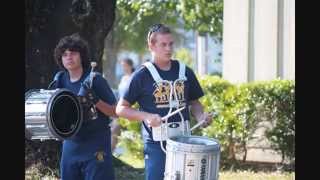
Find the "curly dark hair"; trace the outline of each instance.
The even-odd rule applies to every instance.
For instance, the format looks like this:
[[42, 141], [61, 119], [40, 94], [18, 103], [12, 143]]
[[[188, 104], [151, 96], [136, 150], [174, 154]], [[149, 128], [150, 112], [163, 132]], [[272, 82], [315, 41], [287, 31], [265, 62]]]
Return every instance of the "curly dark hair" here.
[[73, 35], [62, 37], [54, 50], [54, 58], [57, 64], [60, 68], [65, 70], [65, 69], [62, 63], [62, 55], [66, 50], [75, 51], [80, 53], [82, 67], [84, 70], [88, 69], [90, 65], [89, 56], [90, 51], [89, 53], [88, 43], [78, 35], [77, 34], [73, 34]]

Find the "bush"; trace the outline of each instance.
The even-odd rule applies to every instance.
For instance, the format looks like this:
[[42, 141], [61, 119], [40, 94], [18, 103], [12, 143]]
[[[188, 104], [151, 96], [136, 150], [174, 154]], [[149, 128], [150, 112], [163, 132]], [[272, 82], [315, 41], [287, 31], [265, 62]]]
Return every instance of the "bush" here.
[[[203, 76], [198, 78], [205, 94], [200, 100], [204, 107], [205, 111], [210, 112], [214, 111], [218, 113], [212, 124], [206, 128], [202, 129], [196, 129], [192, 134], [206, 136], [219, 140], [221, 147], [221, 161], [235, 161], [235, 153], [243, 151], [244, 153], [243, 160], [246, 161], [247, 142], [253, 138], [253, 135], [259, 126], [259, 122], [266, 121], [271, 123], [272, 127], [266, 131], [266, 136], [274, 149], [282, 154], [283, 159], [288, 159], [294, 163], [295, 113], [295, 100], [294, 81], [288, 80], [282, 80], [262, 81], [237, 84], [233, 84], [217, 76]], [[123, 134], [119, 141], [131, 153], [136, 157], [143, 158], [143, 147], [140, 133], [141, 127], [140, 122], [133, 122], [121, 118], [120, 123], [123, 129]], [[192, 117], [191, 127], [195, 123]]]
[[[124, 118], [119, 117], [118, 121], [121, 128], [121, 133], [119, 137], [119, 141], [118, 146], [122, 147], [126, 149], [125, 153], [135, 159], [139, 159], [142, 160], [144, 156], [143, 153], [143, 143], [141, 135], [141, 122], [137, 121], [130, 121]], [[132, 107], [137, 108], [138, 108], [138, 104], [136, 104]]]
[[[203, 135], [215, 138], [220, 141], [222, 148], [222, 160], [235, 160], [235, 153], [241, 151], [245, 151], [243, 159], [245, 162], [246, 156], [246, 143], [251, 140], [261, 121], [266, 120], [274, 125], [266, 131], [266, 136], [275, 150], [282, 153], [282, 157], [290, 160], [294, 160], [294, 148], [295, 126], [294, 82], [289, 80], [280, 80], [253, 82], [236, 85], [232, 85], [225, 81], [208, 76], [204, 76], [199, 80], [205, 92], [206, 96], [200, 100], [206, 107], [206, 109], [212, 109], [218, 112], [219, 116], [215, 120], [210, 126], [202, 131]], [[211, 87], [215, 85], [218, 90], [220, 86], [223, 90], [217, 91]]]
[[[204, 76], [198, 78], [205, 94], [200, 100], [204, 106], [205, 111], [210, 112], [214, 111], [218, 113], [212, 124], [206, 128], [202, 129], [198, 128], [192, 133], [196, 135], [202, 135], [217, 139], [221, 145], [221, 157], [222, 163], [227, 162], [234, 162], [236, 152], [245, 151], [243, 159], [245, 162], [246, 156], [246, 143], [253, 138], [253, 134], [258, 127], [259, 123], [266, 120], [272, 124], [271, 128], [267, 129], [266, 136], [271, 143], [271, 147], [282, 154], [282, 161], [287, 160], [294, 165], [295, 161], [295, 83], [291, 80], [282, 80], [262, 81], [246, 83], [235, 85], [217, 76]], [[59, 176], [58, 166], [61, 152], [61, 142], [57, 141], [47, 141], [43, 142], [25, 141], [25, 163], [26, 169], [36, 167], [40, 174]], [[119, 139], [119, 145], [125, 148], [128, 155], [136, 159], [143, 160], [143, 144], [141, 136], [141, 123], [137, 121], [129, 121], [123, 118], [119, 118], [119, 123], [122, 129]], [[191, 127], [195, 123], [192, 117]]]
[[266, 131], [266, 136], [271, 142], [272, 147], [276, 150], [281, 152], [282, 156], [282, 161], [289, 160], [289, 162], [294, 164], [295, 156], [295, 89], [295, 85], [293, 81], [275, 80], [266, 84], [266, 90], [269, 101], [265, 104], [270, 120], [273, 126], [272, 128]]

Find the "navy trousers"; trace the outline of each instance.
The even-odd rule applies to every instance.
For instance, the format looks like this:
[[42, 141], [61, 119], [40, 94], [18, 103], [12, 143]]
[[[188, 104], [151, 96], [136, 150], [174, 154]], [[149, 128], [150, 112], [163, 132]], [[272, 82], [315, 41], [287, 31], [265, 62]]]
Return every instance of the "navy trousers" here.
[[112, 165], [111, 140], [110, 133], [110, 128], [108, 131], [100, 133], [93, 135], [88, 135], [88, 139], [76, 140], [65, 140], [63, 143], [63, 147], [61, 160], [60, 164], [61, 180], [114, 180], [114, 173]]
[[166, 156], [164, 152], [162, 150], [159, 142], [146, 142], [144, 145], [144, 149], [145, 169], [145, 180], [163, 180], [164, 178], [165, 164]]

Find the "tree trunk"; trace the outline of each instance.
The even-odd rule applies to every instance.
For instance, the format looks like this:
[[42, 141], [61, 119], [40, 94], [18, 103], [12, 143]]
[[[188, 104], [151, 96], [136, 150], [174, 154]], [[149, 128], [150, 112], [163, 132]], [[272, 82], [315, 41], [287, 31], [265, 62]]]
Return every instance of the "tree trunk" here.
[[26, 16], [26, 44], [25, 59], [26, 73], [26, 90], [32, 88], [47, 88], [47, 87], [58, 68], [54, 61], [53, 56], [54, 49], [60, 38], [67, 35], [77, 33], [88, 41], [92, 60], [98, 62], [97, 71], [102, 72], [102, 57], [104, 45], [104, 40], [109, 31], [110, 31], [114, 21], [115, 15], [115, 6], [116, 0], [75, 0], [71, 1], [61, 0], [25, 0], [26, 6], [25, 10]]
[[232, 135], [233, 133], [231, 129], [230, 133], [231, 135], [229, 136], [228, 147], [228, 159], [233, 160], [231, 161], [235, 161], [236, 160], [235, 153], [235, 142], [233, 138], [232, 139], [233, 135]]
[[115, 76], [115, 72], [117, 61], [117, 54], [119, 50], [117, 43], [115, 41], [114, 37], [114, 33], [112, 30], [107, 37], [105, 39], [105, 45], [103, 63], [104, 74], [109, 84], [113, 89], [117, 89], [118, 82]]
[[246, 142], [244, 142], [243, 145], [244, 151], [243, 162], [246, 162], [247, 154], [248, 148], [247, 150]]
[[231, 141], [228, 147], [228, 159], [233, 160], [235, 160], [236, 159], [235, 154], [235, 143], [232, 141]]

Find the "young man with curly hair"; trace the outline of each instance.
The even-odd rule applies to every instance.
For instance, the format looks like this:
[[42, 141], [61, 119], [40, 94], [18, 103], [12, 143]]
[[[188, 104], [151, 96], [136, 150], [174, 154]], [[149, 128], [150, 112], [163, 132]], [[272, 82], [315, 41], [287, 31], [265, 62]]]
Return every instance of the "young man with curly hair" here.
[[88, 44], [79, 35], [72, 35], [70, 36], [66, 36], [61, 39], [54, 50], [54, 57], [56, 62], [61, 69], [54, 77], [55, 82], [52, 88], [65, 88], [72, 91], [73, 93], [86, 100], [87, 102], [82, 104], [92, 104], [96, 107], [97, 113], [95, 118], [87, 114], [88, 110], [88, 106], [84, 105], [84, 116], [82, 126], [77, 134], [73, 137], [63, 141], [62, 155], [60, 164], [61, 178], [63, 180], [77, 180], [81, 179], [90, 180], [101, 180], [103, 179], [114, 180], [114, 173], [112, 165], [111, 140], [111, 136], [109, 124], [110, 120], [109, 116], [113, 116], [116, 117], [115, 110], [116, 99], [112, 91], [107, 82], [100, 73], [95, 72], [95, 77], [93, 78], [92, 85], [90, 85], [90, 66]]

